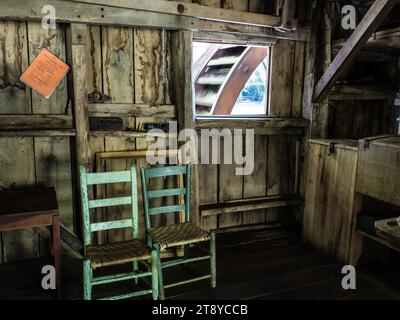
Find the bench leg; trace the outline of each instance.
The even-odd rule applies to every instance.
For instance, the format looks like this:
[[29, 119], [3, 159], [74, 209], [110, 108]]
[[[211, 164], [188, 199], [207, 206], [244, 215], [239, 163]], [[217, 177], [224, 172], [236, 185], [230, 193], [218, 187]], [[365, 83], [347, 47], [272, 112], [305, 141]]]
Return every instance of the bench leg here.
[[217, 274], [216, 267], [216, 236], [215, 232], [212, 231], [210, 237], [210, 250], [211, 278], [211, 287], [214, 288], [216, 287], [216, 272]]
[[59, 219], [60, 219], [59, 215], [54, 215], [52, 218], [52, 238], [53, 244], [54, 258], [56, 274], [56, 286], [58, 300], [63, 298], [62, 279], [61, 256], [61, 251], [60, 228], [60, 223]]

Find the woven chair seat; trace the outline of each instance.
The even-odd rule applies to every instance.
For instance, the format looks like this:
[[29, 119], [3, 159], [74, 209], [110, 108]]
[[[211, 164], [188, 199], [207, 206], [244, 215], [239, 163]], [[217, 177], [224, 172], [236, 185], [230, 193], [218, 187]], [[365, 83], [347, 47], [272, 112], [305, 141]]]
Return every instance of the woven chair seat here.
[[86, 257], [91, 259], [91, 265], [92, 269], [122, 264], [140, 260], [148, 260], [151, 256], [151, 252], [149, 248], [141, 241], [137, 239], [127, 241], [98, 245], [92, 245], [86, 247]]
[[181, 224], [177, 224], [166, 226], [154, 228], [150, 229], [149, 232], [153, 240], [154, 244], [159, 244], [162, 251], [170, 246], [171, 247], [206, 241], [210, 239], [210, 234], [199, 227], [193, 224], [189, 223], [183, 223]]

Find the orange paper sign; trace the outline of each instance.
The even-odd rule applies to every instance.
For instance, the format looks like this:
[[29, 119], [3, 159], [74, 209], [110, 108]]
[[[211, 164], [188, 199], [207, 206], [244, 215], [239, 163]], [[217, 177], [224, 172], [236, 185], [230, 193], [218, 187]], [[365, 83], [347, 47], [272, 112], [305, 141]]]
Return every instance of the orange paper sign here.
[[49, 98], [58, 85], [62, 80], [65, 76], [69, 70], [69, 66], [57, 57], [45, 49], [42, 49], [39, 54], [34, 60], [31, 65], [27, 68], [20, 78], [20, 80], [37, 92], [43, 96]]

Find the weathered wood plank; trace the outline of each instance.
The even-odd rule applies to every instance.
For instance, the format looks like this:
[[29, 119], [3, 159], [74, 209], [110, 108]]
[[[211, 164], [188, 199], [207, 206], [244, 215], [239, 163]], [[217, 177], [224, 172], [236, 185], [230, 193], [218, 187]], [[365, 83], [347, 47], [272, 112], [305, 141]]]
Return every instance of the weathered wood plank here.
[[4, 115], [0, 116], [0, 130], [22, 130], [26, 129], [33, 130], [48, 130], [55, 129], [53, 130], [72, 129], [73, 127], [73, 121], [72, 116], [68, 115], [18, 115], [15, 114], [11, 115]]
[[[268, 155], [267, 192], [267, 196], [274, 195], [284, 194], [289, 192], [289, 175], [290, 171], [289, 166], [289, 155], [288, 138], [284, 136], [271, 136], [268, 140]], [[287, 210], [283, 209], [272, 209], [267, 211], [266, 222], [281, 220], [286, 218]]]
[[18, 113], [23, 114], [31, 112], [30, 97], [30, 89], [23, 84], [19, 79], [23, 72], [29, 66], [28, 49], [26, 24], [22, 22], [14, 22], [0, 21], [0, 61], [2, 61], [0, 68], [0, 113], [5, 114], [9, 113], [14, 114]]
[[[135, 68], [134, 67], [135, 85], [135, 103], [142, 104], [157, 105], [170, 103], [169, 91], [170, 69], [170, 49], [169, 34], [161, 30], [143, 29], [136, 28], [134, 32]], [[159, 178], [150, 180], [151, 188], [156, 189], [162, 189], [167, 187], [174, 188], [178, 187], [176, 179], [166, 179]], [[143, 200], [140, 196], [139, 203], [139, 222], [140, 234], [143, 238], [145, 231]], [[149, 115], [136, 116], [136, 128], [139, 129], [147, 122], [155, 122], [155, 119]], [[151, 200], [151, 205], [157, 207], [170, 204], [171, 205], [176, 204], [173, 198], [169, 197], [164, 200], [160, 198]], [[143, 139], [136, 139], [136, 148], [140, 150], [146, 150], [149, 144]], [[168, 223], [174, 223], [175, 215], [166, 215], [157, 217], [159, 224], [163, 218]], [[143, 158], [138, 160], [138, 168], [149, 166]], [[151, 107], [147, 107], [147, 112], [152, 112]], [[140, 184], [138, 192], [141, 193], [142, 187]], [[165, 122], [167, 119], [159, 119], [160, 122]], [[158, 110], [162, 113], [162, 109], [152, 108]], [[176, 119], [176, 113], [171, 117]]]
[[[199, 205], [212, 204], [218, 204], [218, 165], [214, 164], [210, 164], [206, 165], [204, 164], [198, 166], [199, 192]], [[212, 230], [218, 228], [218, 222], [217, 217], [213, 216], [208, 217], [202, 216], [201, 219], [201, 226], [206, 230]]]
[[[171, 34], [172, 39], [171, 58], [172, 71], [171, 92], [171, 101], [177, 106], [178, 116], [179, 129], [191, 128], [195, 128], [193, 113], [192, 67], [192, 42], [193, 36], [191, 31], [178, 31]], [[200, 224], [198, 209], [198, 165], [191, 165], [191, 172], [192, 179], [191, 184], [191, 205], [190, 209], [191, 213], [191, 220], [193, 223]]]
[[[267, 161], [265, 161], [268, 155], [268, 137], [264, 136], [255, 136], [254, 139], [255, 160], [254, 170], [252, 174], [244, 177], [244, 187], [243, 194], [244, 198], [249, 198], [253, 197], [266, 196], [267, 192], [266, 190], [267, 184]], [[265, 223], [265, 210], [259, 210], [257, 211], [244, 212], [243, 217], [243, 225], [261, 223]], [[248, 140], [246, 143], [250, 143]]]
[[[27, 114], [31, 112], [30, 90], [19, 81], [19, 77], [29, 65], [27, 31], [25, 23], [0, 21], [0, 61], [3, 61], [0, 65], [0, 114], [5, 114], [9, 113], [18, 114]], [[35, 184], [34, 153], [33, 137], [25, 138], [0, 138], [0, 150], [2, 150], [2, 155], [0, 159], [0, 188], [7, 189], [29, 186]], [[39, 252], [39, 245], [38, 236], [31, 230], [22, 230], [20, 231], [11, 231], [2, 233], [3, 257], [3, 262], [33, 258], [38, 256]]]
[[171, 119], [176, 118], [176, 108], [174, 105], [166, 104], [145, 104], [147, 103], [139, 104], [114, 104], [105, 103], [103, 104], [89, 104], [89, 111], [91, 116], [100, 117], [145, 117], [154, 118], [162, 120]]
[[334, 86], [336, 82], [353, 60], [357, 54], [368, 40], [371, 35], [385, 18], [392, 8], [398, 1], [392, 0], [376, 0], [373, 4], [356, 29], [352, 34], [335, 58], [318, 82], [315, 87], [314, 94], [314, 102], [321, 102], [328, 94], [330, 89]]
[[[307, 41], [311, 32], [306, 29], [296, 30], [296, 32], [280, 32], [267, 27], [263, 27], [238, 23], [224, 22], [168, 14], [148, 11], [98, 5], [89, 3], [78, 3], [65, 0], [48, 0], [46, 4], [51, 5], [57, 8], [57, 21], [61, 23], [77, 23], [105, 25], [116, 25], [128, 27], [140, 27], [163, 28], [171, 30], [204, 30], [245, 34], [269, 37], [273, 36], [279, 39], [290, 39], [298, 41]], [[0, 18], [11, 20], [19, 20], [40, 21], [44, 18], [41, 12], [42, 0], [30, 0], [31, 6], [26, 6], [20, 2], [14, 2], [11, 0], [3, 0], [0, 14]]]
[[[247, 12], [249, 8], [248, 5], [248, 1], [246, 0], [222, 0], [222, 8], [233, 10], [241, 11], [243, 12]], [[241, 14], [245, 15], [248, 13], [244, 14], [243, 13]]]
[[219, 8], [220, 8], [221, 2], [220, 0], [198, 0], [198, 4], [204, 6]]
[[[218, 189], [219, 193], [219, 203], [226, 202], [224, 201], [243, 199], [243, 185], [244, 177], [236, 174], [237, 165], [233, 163], [234, 164], [224, 164], [225, 161], [224, 156], [224, 149], [226, 141], [224, 140], [221, 144], [221, 163], [219, 166], [219, 185]], [[229, 213], [222, 215], [218, 216], [218, 228], [224, 228], [238, 226], [243, 224], [243, 212], [236, 212], [234, 213]]]
[[[19, 188], [35, 185], [34, 151], [32, 138], [0, 138], [0, 149], [3, 150], [2, 156], [0, 159], [0, 187], [6, 189]], [[28, 229], [26, 230], [10, 231], [2, 233], [4, 250], [3, 262], [8, 262], [34, 258], [39, 256], [39, 243], [37, 234], [33, 231]]]
[[[191, 3], [191, 1], [168, 1], [152, 0], [151, 3], [145, 3], [140, 0], [114, 0], [112, 4], [113, 6], [160, 13], [165, 13], [187, 17], [193, 17], [221, 21], [225, 21], [236, 22], [253, 25], [258, 25], [272, 27], [276, 27], [280, 25], [280, 17], [269, 15], [263, 15], [255, 13], [244, 12], [237, 12], [240, 11], [248, 11], [248, 5], [247, 0], [222, 0], [222, 7], [220, 9], [219, 0], [207, 0], [200, 3], [199, 4]], [[99, 4], [110, 5], [110, 3], [104, 0], [77, 0], [80, 2], [95, 3]]]
[[[66, 41], [65, 36], [65, 29], [58, 24], [57, 24], [55, 29], [44, 29], [41, 23], [29, 22], [28, 24], [29, 56], [31, 63], [44, 47], [60, 59], [66, 62], [66, 52], [65, 45]], [[48, 100], [32, 90], [32, 110], [34, 114], [65, 114], [67, 110], [68, 102], [67, 81], [65, 77], [57, 87]]]
[[56, 188], [58, 204], [62, 223], [69, 229], [74, 230], [75, 223], [74, 219], [72, 197], [71, 164], [70, 143], [69, 138], [56, 138], [35, 138], [35, 156], [36, 178], [36, 183], [48, 186], [53, 186]]
[[[120, 103], [131, 104], [135, 103], [134, 63], [134, 43], [133, 28], [102, 27], [103, 75], [104, 93], [110, 97], [110, 103]], [[105, 151], [114, 151], [135, 150], [136, 146], [136, 139], [127, 137], [105, 137]], [[124, 207], [117, 207], [113, 208], [107, 208], [107, 220], [113, 220], [128, 219], [130, 216], [130, 208]], [[107, 197], [119, 197], [128, 195], [128, 185], [121, 183], [107, 186], [106, 191]], [[106, 165], [106, 171], [118, 171], [129, 170], [131, 161], [122, 159], [109, 161]], [[107, 232], [109, 242], [122, 241], [131, 238], [132, 234], [128, 229], [123, 230], [113, 230]]]
[[326, 254], [336, 258], [342, 262], [356, 264], [359, 257], [361, 248], [360, 243], [361, 239], [354, 236], [356, 216], [355, 201], [355, 187], [357, 160], [357, 149], [355, 141], [338, 140], [332, 142], [336, 143], [334, 153], [330, 153], [330, 147], [329, 140], [313, 140], [309, 145], [309, 155], [308, 176], [306, 189], [303, 236], [314, 246]]
[[293, 81], [294, 75], [293, 71], [295, 52], [295, 43], [288, 41], [278, 41], [272, 48], [272, 60], [273, 62], [271, 68], [271, 86], [270, 84], [271, 96], [269, 110], [269, 115], [280, 116], [291, 116], [293, 87]]
[[305, 59], [305, 49], [306, 45], [303, 43], [298, 43], [298, 41], [295, 45], [294, 62], [293, 80], [292, 95], [292, 110], [291, 117], [302, 117], [302, 103], [304, 84]]
[[87, 92], [87, 75], [89, 71], [87, 67], [86, 61], [88, 58], [85, 45], [89, 39], [88, 36], [88, 30], [86, 25], [72, 24], [68, 30], [68, 40], [70, 52], [69, 60], [71, 65], [73, 82], [74, 109], [76, 136], [76, 144], [77, 160], [79, 165], [83, 164], [84, 165], [89, 166], [91, 157], [89, 145], [89, 126], [88, 111]]
[[76, 133], [74, 129], [70, 129], [68, 130], [20, 130], [16, 131], [12, 130], [3, 130], [5, 131], [0, 130], [0, 137], [64, 137], [71, 137], [75, 136]]

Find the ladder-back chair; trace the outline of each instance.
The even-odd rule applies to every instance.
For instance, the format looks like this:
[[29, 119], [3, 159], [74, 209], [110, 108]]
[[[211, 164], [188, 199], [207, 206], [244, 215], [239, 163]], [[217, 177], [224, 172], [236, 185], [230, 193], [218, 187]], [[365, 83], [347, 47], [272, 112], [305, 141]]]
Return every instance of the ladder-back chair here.
[[[157, 251], [158, 266], [159, 292], [160, 299], [165, 299], [164, 289], [193, 282], [207, 279], [211, 279], [211, 286], [216, 288], [216, 263], [215, 232], [208, 233], [194, 224], [190, 223], [190, 165], [184, 166], [174, 166], [145, 169], [141, 169], [142, 190], [145, 215], [145, 221], [148, 243], [149, 246], [153, 246]], [[210, 259], [210, 274], [171, 284], [164, 285], [163, 280], [163, 269], [179, 265], [204, 260]], [[174, 189], [148, 190], [148, 182], [150, 179], [170, 176], [181, 176], [185, 176], [185, 186], [180, 186], [180, 188]], [[152, 227], [152, 216], [160, 214], [172, 213], [176, 213], [185, 212], [185, 222], [165, 226], [157, 227]], [[160, 259], [160, 254], [164, 249], [185, 245], [185, 255], [183, 258], [162, 262]], [[205, 241], [210, 241], [210, 250], [209, 255], [192, 258], [188, 258], [188, 245], [193, 244], [198, 244]], [[173, 197], [177, 198], [179, 204], [159, 207], [151, 207], [151, 199]], [[184, 201], [179, 201], [180, 197], [184, 197]]]
[[[80, 166], [80, 173], [81, 195], [83, 214], [84, 242], [85, 257], [83, 263], [83, 295], [85, 300], [91, 300], [93, 286], [134, 279], [136, 285], [139, 278], [151, 277], [152, 283], [151, 289], [143, 290], [106, 298], [114, 300], [127, 298], [149, 294], [152, 294], [154, 300], [158, 298], [158, 269], [156, 264], [159, 259], [157, 257], [158, 252], [149, 248], [143, 241], [137, 239], [138, 233], [138, 205], [137, 182], [135, 163], [133, 163], [129, 171], [119, 171], [103, 173], [87, 173], [85, 166]], [[131, 192], [130, 196], [114, 198], [90, 200], [88, 187], [97, 185], [110, 184], [115, 183], [131, 183]], [[94, 223], [91, 222], [90, 209], [126, 205], [131, 205], [131, 215], [129, 219], [125, 219], [113, 221], [106, 221]], [[112, 243], [101, 244], [97, 245], [92, 243], [92, 234], [96, 232], [115, 229], [122, 229], [125, 228], [132, 228], [132, 239], [127, 241]], [[132, 272], [122, 273], [99, 277], [93, 277], [93, 270], [99, 268], [125, 264], [132, 263]], [[140, 262], [147, 266], [147, 272], [139, 272], [138, 263]], [[147, 263], [151, 261], [150, 265]]]

